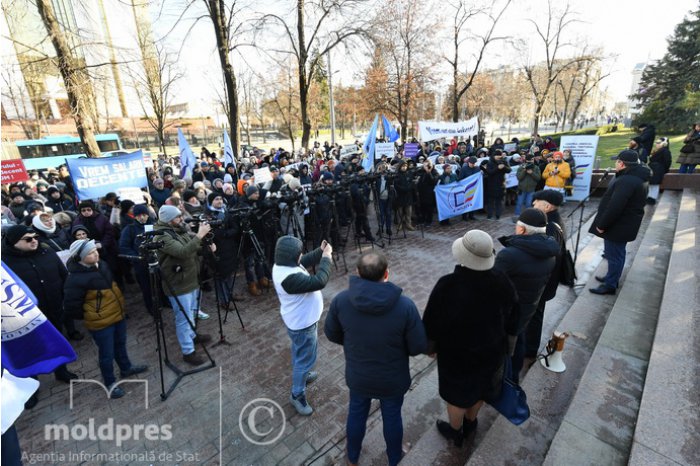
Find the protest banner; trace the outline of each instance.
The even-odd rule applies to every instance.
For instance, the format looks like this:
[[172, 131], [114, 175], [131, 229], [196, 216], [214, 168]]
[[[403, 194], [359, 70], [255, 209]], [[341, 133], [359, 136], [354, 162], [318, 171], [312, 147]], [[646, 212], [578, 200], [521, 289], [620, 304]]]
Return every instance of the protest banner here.
[[1, 160], [1, 184], [7, 184], [21, 182], [29, 179], [26, 169], [22, 160], [20, 159], [13, 159], [9, 160]]
[[253, 170], [255, 184], [263, 184], [269, 181], [272, 181], [272, 176], [269, 167], [262, 168]]
[[390, 142], [391, 143], [375, 143], [375, 160], [380, 158], [385, 155], [387, 158], [393, 158], [394, 154], [394, 144]]
[[406, 143], [404, 146], [404, 157], [407, 158], [413, 159], [417, 157], [419, 150], [419, 144], [417, 143]]
[[130, 154], [104, 158], [89, 158], [67, 159], [67, 166], [72, 179], [77, 197], [81, 200], [97, 199], [105, 195], [109, 192], [116, 192], [124, 188], [142, 188], [147, 187], [147, 180], [142, 151], [138, 150]]
[[445, 122], [423, 121], [419, 121], [420, 138], [424, 142], [445, 138], [453, 137], [466, 139], [478, 134], [479, 128], [477, 116], [466, 121], [458, 122]]
[[567, 196], [566, 200], [580, 201], [586, 198], [590, 192], [593, 167], [599, 136], [595, 135], [589, 135], [585, 136], [561, 136], [560, 150], [570, 150], [575, 161], [576, 171], [576, 176], [573, 182], [573, 189], [572, 196]]
[[503, 149], [506, 154], [509, 154], [517, 150], [517, 144], [515, 143], [506, 143], [508, 144], [504, 144], [504, 149]]
[[483, 208], [483, 177], [482, 173], [477, 173], [458, 182], [447, 185], [437, 185], [434, 190], [438, 209], [438, 217], [440, 221], [468, 212], [481, 209]]
[[346, 145], [341, 148], [340, 153], [340, 157], [349, 156], [355, 154], [359, 154], [361, 151], [359, 147], [355, 144], [349, 144], [351, 145]]

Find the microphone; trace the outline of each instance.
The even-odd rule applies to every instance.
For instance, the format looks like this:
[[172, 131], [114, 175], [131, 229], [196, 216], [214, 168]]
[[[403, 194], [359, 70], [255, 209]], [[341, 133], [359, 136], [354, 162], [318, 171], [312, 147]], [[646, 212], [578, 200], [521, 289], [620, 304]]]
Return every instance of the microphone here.
[[612, 170], [611, 168], [606, 168], [604, 173], [601, 179], [601, 181], [607, 178], [610, 174]]

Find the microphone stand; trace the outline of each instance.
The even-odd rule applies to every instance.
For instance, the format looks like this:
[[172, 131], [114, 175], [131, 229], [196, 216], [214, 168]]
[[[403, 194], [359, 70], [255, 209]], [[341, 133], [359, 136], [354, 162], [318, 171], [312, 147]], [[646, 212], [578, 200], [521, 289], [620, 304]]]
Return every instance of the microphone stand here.
[[573, 259], [574, 267], [576, 266], [581, 233], [581, 229], [583, 222], [583, 218], [585, 207], [586, 202], [590, 199], [591, 195], [600, 187], [603, 181], [607, 179], [611, 172], [608, 168], [604, 173], [602, 177], [585, 198], [581, 200], [575, 208], [567, 215], [567, 219], [572, 217], [577, 210], [581, 211], [580, 212], [577, 233], [576, 241], [574, 251], [574, 257]]

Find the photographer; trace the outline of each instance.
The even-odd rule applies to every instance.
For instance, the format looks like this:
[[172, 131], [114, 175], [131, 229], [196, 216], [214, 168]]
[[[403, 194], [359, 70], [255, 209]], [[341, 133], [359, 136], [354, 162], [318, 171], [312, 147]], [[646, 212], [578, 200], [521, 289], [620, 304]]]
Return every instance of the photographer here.
[[392, 236], [392, 204], [396, 196], [395, 190], [393, 184], [393, 180], [388, 175], [388, 167], [386, 163], [381, 163], [377, 165], [377, 178], [375, 182], [375, 194], [378, 200], [380, 214], [379, 227], [380, 235], [384, 228], [387, 235]]
[[397, 230], [404, 228], [410, 231], [416, 230], [412, 223], [412, 215], [414, 199], [414, 187], [411, 176], [408, 172], [408, 164], [403, 160], [398, 166], [398, 171], [394, 184], [397, 196], [396, 203], [398, 222]]
[[371, 242], [375, 241], [370, 229], [368, 218], [368, 208], [370, 200], [370, 188], [368, 180], [365, 177], [366, 173], [364, 167], [358, 166], [356, 176], [351, 179], [350, 190], [352, 202], [352, 206], [355, 214], [355, 233], [356, 237], [362, 237], [364, 232], [364, 237]]
[[542, 175], [545, 180], [545, 189], [553, 189], [565, 194], [565, 188], [567, 181], [571, 176], [571, 170], [569, 164], [563, 161], [563, 153], [558, 151], [552, 154], [552, 160], [546, 167]]
[[329, 172], [325, 172], [321, 175], [321, 179], [312, 193], [312, 200], [311, 205], [313, 217], [315, 217], [316, 222], [313, 226], [314, 232], [314, 246], [317, 247], [325, 240], [338, 244], [337, 240], [338, 236], [338, 228], [334, 214], [334, 180], [333, 175]]
[[505, 190], [505, 175], [511, 172], [511, 169], [501, 150], [496, 150], [487, 162], [481, 165], [482, 169], [485, 173], [485, 191], [487, 218], [491, 220], [495, 214], [496, 220], [500, 219], [503, 207], [503, 201]]
[[217, 297], [221, 306], [226, 307], [232, 298], [238, 300], [243, 298], [239, 295], [233, 295], [233, 275], [238, 263], [237, 253], [240, 242], [235, 239], [240, 237], [240, 230], [237, 220], [230, 211], [226, 212], [223, 196], [218, 193], [210, 193], [208, 197], [208, 204], [205, 216], [213, 221], [216, 225], [213, 230], [213, 242], [216, 247], [216, 256], [209, 254], [205, 256], [211, 259], [208, 264], [214, 272], [215, 282], [217, 288]]
[[255, 185], [247, 187], [246, 195], [239, 200], [238, 218], [241, 225], [241, 230], [251, 230], [257, 239], [263, 251], [262, 257], [258, 257], [258, 252], [256, 251], [251, 238], [241, 237], [240, 241], [243, 241], [242, 252], [244, 260], [246, 279], [249, 293], [253, 296], [259, 296], [263, 293], [259, 288], [271, 288], [270, 280], [271, 276], [264, 257], [264, 245], [263, 241], [265, 236], [263, 220], [264, 213], [259, 217], [261, 197], [260, 191]]
[[432, 217], [436, 204], [435, 200], [434, 189], [437, 184], [439, 179], [439, 175], [433, 164], [430, 160], [426, 160], [418, 177], [417, 188], [419, 200], [419, 221], [428, 227], [432, 222]]
[[[161, 206], [159, 213], [159, 219], [153, 230], [166, 232], [162, 237], [163, 246], [158, 252], [159, 261], [164, 285], [164, 291], [170, 301], [174, 314], [176, 332], [183, 355], [183, 360], [192, 365], [201, 365], [206, 361], [195, 352], [194, 343], [205, 343], [211, 340], [210, 335], [197, 335], [191, 326], [194, 322], [194, 317], [198, 309], [199, 282], [198, 277], [199, 264], [198, 255], [204, 237], [211, 231], [211, 227], [206, 223], [200, 223], [197, 233], [194, 237], [189, 235], [184, 225], [181, 211], [176, 206]], [[212, 252], [216, 252], [216, 247], [213, 243], [210, 247]]]
[[519, 166], [516, 174], [518, 181], [518, 195], [515, 208], [515, 217], [519, 216], [522, 208], [528, 208], [532, 206], [532, 198], [541, 177], [540, 171], [536, 164], [532, 160], [532, 156], [526, 156], [526, 162]]
[[[122, 230], [119, 243], [119, 254], [136, 257], [141, 255], [140, 247], [143, 241], [142, 235], [145, 231], [145, 225], [154, 225], [149, 216], [148, 207], [144, 204], [140, 204], [133, 207], [134, 222], [128, 225]], [[131, 260], [136, 280], [142, 293], [145, 305], [149, 313], [154, 314], [149, 276], [146, 264], [140, 260]]]

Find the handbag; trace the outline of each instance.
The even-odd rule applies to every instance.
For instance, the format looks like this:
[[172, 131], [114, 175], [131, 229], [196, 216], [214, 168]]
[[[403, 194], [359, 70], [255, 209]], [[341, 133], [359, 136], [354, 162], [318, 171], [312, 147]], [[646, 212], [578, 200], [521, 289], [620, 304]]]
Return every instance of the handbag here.
[[511, 376], [512, 370], [510, 357], [506, 354], [504, 366], [504, 373], [502, 383], [501, 392], [498, 397], [487, 402], [514, 425], [519, 425], [526, 421], [530, 416], [530, 410], [527, 401], [526, 393], [518, 384], [513, 381]]
[[694, 146], [693, 142], [688, 142], [690, 143], [686, 143], [680, 150], [680, 152], [685, 154], [689, 154], [694, 152]]
[[562, 254], [561, 265], [559, 280], [560, 283], [571, 288], [573, 288], [577, 279], [574, 262], [570, 252], [567, 248]]

